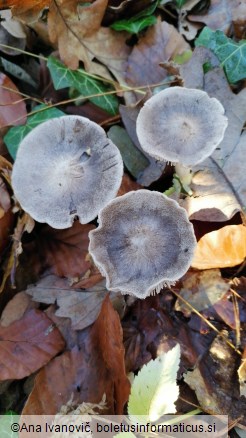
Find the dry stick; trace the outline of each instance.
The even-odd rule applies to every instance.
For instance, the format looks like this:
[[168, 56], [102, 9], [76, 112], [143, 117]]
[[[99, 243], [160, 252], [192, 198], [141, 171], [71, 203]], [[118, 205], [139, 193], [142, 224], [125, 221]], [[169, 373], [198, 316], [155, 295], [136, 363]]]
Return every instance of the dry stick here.
[[234, 312], [235, 324], [236, 342], [236, 346], [239, 347], [241, 343], [240, 330], [240, 318], [239, 307], [237, 299], [234, 293], [232, 296]]
[[[22, 100], [24, 100], [29, 99], [37, 102], [38, 103], [42, 104], [45, 103], [41, 100], [37, 98], [31, 96], [27, 94], [21, 92], [15, 89], [13, 89], [9, 87], [2, 85], [0, 85], [0, 89], [1, 88], [5, 90], [10, 91], [16, 94], [19, 94], [25, 97], [26, 98]], [[17, 101], [13, 103], [18, 103], [18, 101]], [[6, 105], [2, 105], [0, 106], [4, 106]], [[7, 105], [9, 105], [8, 103]]]
[[223, 340], [238, 354], [242, 357], [242, 353], [228, 340], [226, 336], [222, 333], [209, 321], [198, 311], [188, 302], [179, 294], [170, 287], [169, 286], [169, 290], [180, 300], [189, 308], [196, 314], [213, 330], [220, 335]]

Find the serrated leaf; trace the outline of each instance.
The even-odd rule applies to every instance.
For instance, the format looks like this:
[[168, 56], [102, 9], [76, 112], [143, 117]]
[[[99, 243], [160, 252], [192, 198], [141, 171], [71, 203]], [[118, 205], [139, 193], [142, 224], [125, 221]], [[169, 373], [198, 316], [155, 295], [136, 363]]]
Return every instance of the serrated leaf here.
[[220, 30], [212, 31], [209, 27], [205, 27], [195, 42], [195, 46], [202, 46], [206, 47], [212, 51], [218, 58], [221, 64], [224, 69], [227, 76], [229, 82], [233, 84], [238, 81], [246, 78], [246, 40], [242, 40], [238, 43], [229, 38]]
[[150, 421], [157, 421], [162, 415], [176, 413], [176, 408], [174, 404], [178, 397], [179, 393], [179, 389], [176, 382], [180, 358], [180, 347], [178, 343], [174, 348], [156, 358], [143, 367], [135, 378], [132, 385], [128, 406], [128, 416], [135, 418], [141, 416], [145, 416]]
[[18, 438], [19, 435], [18, 432], [15, 432], [11, 430], [11, 425], [15, 423], [18, 423], [19, 419], [19, 415], [12, 411], [8, 411], [5, 415], [1, 415], [0, 418], [0, 434], [1, 438]]
[[118, 100], [116, 96], [103, 94], [110, 91], [108, 87], [98, 80], [91, 77], [82, 69], [72, 70], [67, 67], [55, 58], [50, 56], [47, 63], [53, 82], [55, 89], [57, 90], [68, 87], [72, 87], [78, 91], [81, 95], [81, 97], [86, 97], [95, 94], [102, 94], [101, 96], [92, 97], [88, 99], [99, 107], [114, 115], [118, 113]]
[[[23, 139], [33, 128], [46, 121], [50, 119], [60, 117], [64, 115], [64, 113], [56, 108], [51, 108], [47, 107], [47, 108], [27, 118], [27, 122], [25, 125], [15, 126], [9, 129], [8, 133], [4, 137], [4, 141], [12, 158], [15, 159], [18, 148], [20, 143]], [[44, 105], [38, 105], [33, 111], [40, 110], [46, 106]]]

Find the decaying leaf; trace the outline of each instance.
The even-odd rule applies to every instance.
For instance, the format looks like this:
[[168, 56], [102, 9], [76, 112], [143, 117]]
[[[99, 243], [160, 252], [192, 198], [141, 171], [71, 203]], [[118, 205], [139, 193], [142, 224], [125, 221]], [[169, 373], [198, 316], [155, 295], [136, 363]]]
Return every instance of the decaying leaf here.
[[59, 352], [64, 348], [64, 341], [59, 331], [54, 326], [48, 318], [43, 312], [36, 310], [31, 310], [19, 320], [15, 321], [7, 327], [0, 326], [0, 380], [16, 379], [20, 379], [31, 374], [46, 364]]
[[[31, 296], [34, 301], [42, 303], [51, 304], [56, 303], [59, 308], [54, 315], [61, 317], [70, 318], [72, 323], [72, 330], [82, 330], [93, 323], [94, 323], [98, 316], [101, 308], [102, 303], [107, 293], [104, 282], [88, 290], [73, 289], [67, 279], [59, 278], [54, 275], [48, 275], [42, 278], [34, 285], [29, 286], [26, 293]], [[110, 298], [113, 306], [121, 312], [124, 307], [124, 300], [121, 294], [111, 293]]]
[[193, 371], [187, 372], [183, 379], [195, 392], [200, 405], [204, 411], [212, 415], [228, 415], [230, 420], [236, 419], [240, 417], [245, 418], [244, 415], [246, 407], [246, 398], [240, 397], [239, 390], [239, 384], [236, 377], [237, 359], [237, 355], [227, 343], [218, 335], [213, 342], [210, 348], [209, 354], [203, 357], [200, 362]]
[[[204, 310], [212, 306], [220, 300], [226, 293], [230, 287], [222, 277], [220, 271], [216, 269], [205, 271], [200, 272], [187, 273], [183, 281], [183, 286], [179, 294], [193, 307], [197, 310], [200, 311]], [[182, 311], [185, 316], [189, 317], [192, 311], [189, 306], [188, 308], [182, 301], [178, 300], [175, 304], [175, 309], [178, 311]]]
[[242, 357], [242, 361], [240, 366], [238, 370], [238, 374], [240, 387], [240, 395], [246, 397], [246, 346]]
[[83, 402], [98, 403], [102, 400], [103, 394], [106, 394], [107, 411], [101, 413], [115, 414], [122, 414], [124, 405], [128, 399], [129, 393], [129, 382], [125, 374], [124, 361], [124, 350], [122, 340], [122, 330], [118, 315], [114, 310], [108, 298], [106, 298], [103, 304], [98, 318], [94, 325], [84, 331], [84, 341], [81, 345], [80, 350], [76, 347], [70, 352], [66, 352], [53, 360], [39, 372], [35, 380], [34, 388], [29, 397], [22, 413], [25, 414], [56, 414], [60, 409], [62, 405], [65, 405], [72, 395], [75, 403], [79, 404]]
[[246, 227], [243, 225], [229, 225], [215, 231], [205, 234], [198, 242], [192, 263], [192, 267], [199, 269], [222, 268], [236, 266], [243, 262], [246, 256]]
[[[182, 53], [190, 48], [183, 38], [174, 27], [166, 22], [158, 21], [156, 25], [152, 26], [140, 40], [138, 44], [133, 49], [128, 59], [128, 61], [125, 78], [127, 83], [134, 86], [147, 85], [163, 82], [166, 76], [165, 71], [158, 65], [164, 61], [168, 61], [176, 55]], [[138, 99], [143, 96], [138, 95]]]
[[211, 0], [210, 5], [207, 12], [200, 15], [196, 14], [189, 14], [188, 18], [190, 21], [204, 23], [212, 29], [217, 30], [218, 29], [226, 33], [230, 30], [232, 23], [236, 29], [240, 22], [245, 24], [246, 14], [246, 5], [244, 1], [238, 0], [234, 0], [233, 2], [229, 0]]
[[11, 8], [12, 16], [26, 24], [30, 24], [37, 21], [43, 9], [49, 6], [50, 0], [39, 0], [35, 1], [35, 3], [31, 0], [24, 0], [26, 1], [18, 0], [0, 0], [0, 9]]
[[25, 103], [16, 86], [4, 73], [0, 73], [0, 100], [1, 104], [0, 109], [0, 128], [11, 125], [19, 125], [25, 123], [26, 119], [26, 113], [27, 115]]
[[1, 315], [0, 321], [0, 325], [3, 327], [7, 327], [14, 322], [21, 319], [25, 313], [33, 308], [37, 307], [36, 303], [32, 302], [31, 298], [24, 292], [19, 292], [8, 302]]

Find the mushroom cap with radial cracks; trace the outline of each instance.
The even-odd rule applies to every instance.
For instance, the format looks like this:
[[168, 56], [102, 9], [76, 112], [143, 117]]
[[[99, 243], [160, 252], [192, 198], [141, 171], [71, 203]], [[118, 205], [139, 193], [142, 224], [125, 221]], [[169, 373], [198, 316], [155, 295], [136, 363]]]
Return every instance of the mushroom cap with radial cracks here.
[[185, 166], [193, 166], [201, 162], [211, 155], [222, 140], [228, 123], [227, 117], [224, 114], [225, 111], [221, 103], [215, 98], [210, 98], [206, 92], [199, 90], [180, 87], [170, 87], [160, 92], [149, 99], [140, 111], [137, 120], [137, 135], [143, 150], [155, 158], [161, 161], [167, 161], [175, 164], [179, 163]]
[[101, 272], [106, 278], [106, 285], [109, 290], [135, 296], [139, 298], [144, 298], [155, 292], [159, 292], [162, 287], [172, 284], [186, 273], [191, 263], [196, 245], [196, 241], [192, 225], [189, 221], [186, 211], [175, 201], [158, 192], [145, 190], [139, 190], [130, 192], [113, 200], [98, 213], [99, 227], [89, 233], [89, 251], [95, 263]]
[[86, 118], [78, 116], [65, 116], [46, 121], [35, 128], [24, 138], [19, 147], [15, 163], [13, 167], [12, 182], [15, 195], [22, 208], [32, 216], [37, 222], [44, 222], [57, 229], [69, 228], [77, 216], [83, 225], [89, 222], [97, 216], [100, 209], [104, 207], [117, 193], [120, 186], [123, 174], [123, 163], [119, 150], [106, 136], [105, 132], [100, 126]]

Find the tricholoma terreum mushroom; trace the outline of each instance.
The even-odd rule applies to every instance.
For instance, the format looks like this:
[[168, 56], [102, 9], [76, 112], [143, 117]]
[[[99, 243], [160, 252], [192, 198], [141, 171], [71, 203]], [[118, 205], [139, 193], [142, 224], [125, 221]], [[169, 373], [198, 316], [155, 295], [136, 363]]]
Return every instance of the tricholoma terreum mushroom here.
[[95, 263], [101, 272], [106, 278], [106, 285], [109, 290], [134, 295], [140, 298], [144, 298], [155, 292], [159, 292], [163, 286], [172, 284], [186, 273], [191, 263], [196, 243], [193, 227], [189, 221], [186, 211], [175, 201], [158, 192], [145, 190], [139, 190], [135, 192], [131, 192], [110, 201], [108, 205], [101, 210], [98, 215], [99, 227], [89, 233], [90, 242], [89, 251]]
[[201, 162], [211, 155], [222, 140], [228, 123], [223, 106], [216, 98], [210, 98], [206, 92], [199, 90], [180, 87], [170, 87], [160, 92], [149, 99], [140, 111], [137, 120], [137, 134], [141, 145], [144, 151], [155, 158], [161, 161], [166, 161], [175, 164], [179, 163], [184, 166], [193, 166]]
[[65, 116], [46, 121], [35, 128], [24, 138], [19, 147], [13, 169], [12, 182], [15, 195], [23, 209], [39, 222], [45, 222], [55, 228], [62, 229], [71, 226], [76, 216], [82, 224], [88, 223], [96, 217], [100, 209], [104, 207], [117, 193], [121, 183], [123, 172], [123, 163], [119, 150], [106, 136], [105, 132], [100, 126], [86, 118], [77, 116]]

